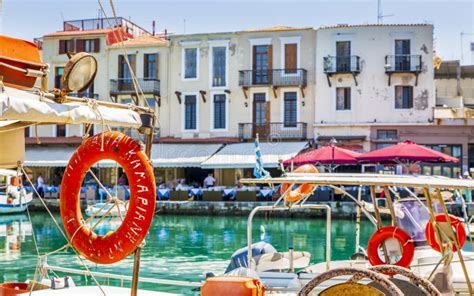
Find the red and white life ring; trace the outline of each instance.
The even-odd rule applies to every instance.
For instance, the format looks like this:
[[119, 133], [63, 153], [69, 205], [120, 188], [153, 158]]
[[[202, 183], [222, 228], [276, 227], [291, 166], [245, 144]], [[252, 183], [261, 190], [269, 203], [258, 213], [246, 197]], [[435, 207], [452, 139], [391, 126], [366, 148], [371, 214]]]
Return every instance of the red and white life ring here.
[[374, 266], [387, 264], [391, 264], [383, 261], [379, 255], [379, 248], [384, 241], [390, 238], [396, 239], [400, 244], [402, 248], [402, 256], [394, 265], [405, 267], [409, 267], [414, 257], [415, 246], [413, 240], [408, 233], [406, 233], [403, 229], [393, 226], [386, 226], [377, 230], [371, 237], [368, 242], [367, 251], [369, 262]]
[[[461, 249], [463, 247], [466, 241], [466, 232], [463, 224], [461, 220], [456, 217], [452, 215], [449, 215], [450, 221], [456, 236], [457, 241]], [[425, 236], [429, 245], [436, 251], [440, 252], [440, 246], [437, 240], [434, 228], [431, 219], [427, 225], [425, 229]], [[436, 222], [448, 222], [445, 214], [441, 213], [436, 215], [435, 218]], [[456, 245], [452, 245], [452, 250], [453, 252], [457, 251]]]
[[[88, 138], [75, 152], [67, 165], [62, 179], [60, 195], [60, 207], [61, 217], [68, 236], [76, 250], [92, 262], [103, 264], [110, 264], [122, 260], [134, 251], [140, 244], [146, 236], [154, 216], [156, 199], [156, 190], [153, 169], [147, 157], [138, 143], [131, 138], [119, 132], [111, 131]], [[80, 204], [80, 190], [86, 174], [91, 166], [103, 159], [115, 160], [122, 167], [128, 178], [130, 189], [130, 198], [127, 212], [120, 226], [115, 231], [102, 236], [97, 235], [84, 224]]]
[[[297, 188], [287, 191], [291, 184], [286, 183], [281, 184], [280, 193], [282, 195], [286, 193], [286, 202], [296, 202], [300, 200], [304, 197], [310, 194], [314, 191], [315, 185], [307, 184], [300, 184]], [[298, 167], [291, 173], [319, 173], [318, 169], [314, 166], [310, 164], [306, 164]]]

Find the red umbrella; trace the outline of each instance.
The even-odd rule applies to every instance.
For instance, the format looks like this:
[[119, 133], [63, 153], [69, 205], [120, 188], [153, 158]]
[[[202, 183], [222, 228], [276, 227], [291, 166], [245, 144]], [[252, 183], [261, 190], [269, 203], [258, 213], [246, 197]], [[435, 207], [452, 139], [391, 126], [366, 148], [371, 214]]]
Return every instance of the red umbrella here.
[[372, 151], [361, 155], [357, 159], [361, 162], [381, 163], [388, 164], [398, 163], [421, 162], [438, 163], [447, 162], [451, 162], [455, 163], [460, 161], [456, 158], [421, 145], [419, 145], [412, 141], [407, 140], [396, 145], [391, 146]]
[[329, 144], [318, 149], [311, 150], [284, 161], [282, 165], [288, 166], [292, 164], [298, 166], [305, 164], [317, 164], [330, 165], [337, 164], [335, 165], [346, 164], [357, 164], [357, 157], [362, 154], [352, 151]]

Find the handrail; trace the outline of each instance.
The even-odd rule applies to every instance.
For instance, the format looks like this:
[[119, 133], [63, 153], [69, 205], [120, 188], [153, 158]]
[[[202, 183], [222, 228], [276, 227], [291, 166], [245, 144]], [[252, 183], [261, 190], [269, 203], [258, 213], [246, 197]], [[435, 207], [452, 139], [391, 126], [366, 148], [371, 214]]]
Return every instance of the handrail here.
[[[64, 273], [81, 275], [98, 277], [110, 279], [115, 279], [123, 281], [132, 281], [132, 276], [124, 275], [120, 275], [109, 273], [88, 271], [62, 267], [50, 265], [44, 262], [43, 267], [44, 269], [59, 272], [64, 272]], [[197, 282], [183, 281], [163, 279], [159, 279], [144, 277], [139, 277], [139, 282], [158, 284], [167, 285], [181, 286], [190, 287], [201, 287], [203, 283]]]
[[247, 256], [248, 264], [248, 268], [252, 268], [251, 263], [252, 265], [252, 221], [255, 215], [259, 211], [283, 211], [293, 209], [311, 209], [326, 210], [326, 268], [328, 271], [330, 267], [331, 257], [331, 207], [327, 205], [323, 204], [300, 204], [302, 205], [284, 206], [281, 207], [277, 206], [258, 206], [253, 209], [249, 215], [247, 223], [247, 236], [248, 252]]

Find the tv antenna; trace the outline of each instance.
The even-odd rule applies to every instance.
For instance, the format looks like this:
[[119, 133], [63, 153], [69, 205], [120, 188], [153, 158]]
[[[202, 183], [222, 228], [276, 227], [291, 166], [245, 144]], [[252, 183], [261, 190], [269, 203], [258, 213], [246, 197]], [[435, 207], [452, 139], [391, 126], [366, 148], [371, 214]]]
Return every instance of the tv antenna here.
[[382, 5], [381, 0], [378, 0], [377, 5], [377, 24], [382, 24], [385, 17], [390, 17], [395, 15], [392, 14], [388, 15], [384, 15], [382, 9]]

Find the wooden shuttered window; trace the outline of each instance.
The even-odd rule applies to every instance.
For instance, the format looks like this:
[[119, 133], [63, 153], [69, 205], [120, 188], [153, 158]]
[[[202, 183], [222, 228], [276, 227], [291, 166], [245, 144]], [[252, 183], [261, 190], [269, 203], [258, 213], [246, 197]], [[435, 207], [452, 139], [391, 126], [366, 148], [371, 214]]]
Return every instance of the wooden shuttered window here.
[[74, 40], [72, 39], [70, 40], [59, 40], [59, 54], [65, 54], [69, 52], [74, 52], [74, 48], [75, 48], [74, 44]]
[[157, 54], [144, 54], [144, 70], [143, 77], [146, 79], [155, 79], [157, 80], [159, 76], [158, 77], [159, 55]]
[[85, 40], [83, 39], [76, 39], [76, 52], [83, 52], [85, 47]]
[[93, 40], [94, 44], [94, 52], [100, 52], [100, 40], [101, 39], [97, 38]]
[[94, 39], [77, 39], [75, 40], [76, 48], [76, 52], [82, 52], [95, 53], [100, 52], [100, 40], [101, 39], [98, 38]]
[[295, 43], [293, 44], [286, 44], [284, 45], [285, 59], [285, 73], [296, 73], [297, 69], [297, 44]]

